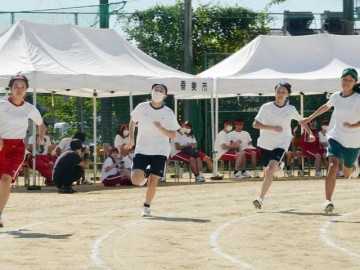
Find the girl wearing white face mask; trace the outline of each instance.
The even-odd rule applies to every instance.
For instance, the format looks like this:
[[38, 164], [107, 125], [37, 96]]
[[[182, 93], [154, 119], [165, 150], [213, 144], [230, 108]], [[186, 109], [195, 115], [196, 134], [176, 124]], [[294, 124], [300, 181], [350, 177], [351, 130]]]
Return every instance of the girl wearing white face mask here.
[[328, 119], [323, 119], [321, 123], [321, 129], [319, 133], [319, 141], [321, 145], [324, 149], [328, 149], [327, 148], [329, 144], [328, 141], [326, 137], [327, 129], [328, 129], [329, 121]]
[[131, 118], [129, 126], [129, 142], [123, 147], [129, 151], [135, 144], [135, 125], [137, 128], [137, 134], [135, 152], [131, 174], [131, 180], [134, 185], [144, 186], [147, 182], [147, 187], [145, 201], [142, 210], [142, 216], [151, 216], [150, 211], [150, 206], [155, 195], [159, 178], [164, 176], [166, 168], [166, 161], [170, 154], [170, 146], [169, 139], [174, 138], [177, 131], [180, 127], [173, 111], [162, 102], [166, 97], [168, 92], [167, 88], [164, 84], [156, 83], [151, 88], [151, 101], [139, 103], [131, 113]]
[[120, 154], [124, 156], [127, 155], [128, 151], [127, 151], [122, 147], [128, 142], [129, 138], [129, 133], [128, 126], [125, 124], [120, 124], [117, 130], [117, 134], [115, 137], [114, 141], [114, 145], [119, 151]]

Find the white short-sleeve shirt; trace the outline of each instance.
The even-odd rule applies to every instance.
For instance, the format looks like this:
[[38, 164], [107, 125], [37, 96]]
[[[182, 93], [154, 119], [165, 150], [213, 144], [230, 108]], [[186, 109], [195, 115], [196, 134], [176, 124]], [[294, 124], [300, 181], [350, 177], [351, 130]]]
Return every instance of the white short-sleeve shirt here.
[[21, 105], [16, 105], [10, 102], [8, 97], [0, 99], [0, 137], [4, 139], [25, 139], [28, 126], [28, 119], [32, 119], [37, 125], [40, 125], [44, 122], [39, 112], [36, 107], [26, 102]]
[[250, 135], [247, 131], [241, 131], [239, 132], [235, 130], [232, 131], [228, 133], [228, 134], [230, 141], [237, 142], [235, 141], [241, 140], [240, 149], [240, 151], [244, 151], [246, 149], [251, 149], [255, 148], [251, 145], [252, 139]]
[[217, 134], [215, 143], [216, 151], [216, 158], [218, 159], [224, 154], [228, 151], [228, 149], [224, 149], [220, 146], [223, 144], [230, 144], [230, 139], [227, 133], [223, 130], [222, 130]]
[[136, 142], [135, 154], [138, 153], [146, 155], [162, 155], [168, 157], [170, 154], [170, 147], [169, 138], [160, 132], [160, 130], [156, 127], [154, 123], [155, 121], [160, 122], [162, 127], [166, 129], [172, 131], [177, 131], [180, 127], [172, 110], [165, 105], [160, 108], [155, 108], [151, 106], [151, 102], [144, 102], [137, 105], [131, 114], [131, 120], [137, 123], [138, 129], [137, 137]]
[[60, 149], [62, 153], [70, 149], [70, 144], [73, 139], [70, 137], [65, 137], [67, 138], [63, 138], [56, 147]]
[[[37, 145], [36, 148], [37, 155], [47, 155], [48, 153], [48, 148], [50, 147], [51, 143], [50, 137], [47, 135], [44, 136], [45, 142], [44, 146], [43, 144], [44, 150], [41, 154], [40, 148], [41, 147]], [[28, 143], [29, 145], [33, 145], [36, 144], [36, 140], [37, 136], [31, 135], [29, 138]]]
[[113, 159], [111, 157], [107, 157], [104, 162], [102, 167], [101, 180], [103, 180], [107, 178], [109, 176], [117, 174], [118, 170], [119, 169], [115, 167], [110, 170], [107, 172], [106, 173], [106, 168], [114, 165]]
[[185, 134], [181, 134], [178, 132], [177, 131], [176, 136], [173, 140], [174, 147], [172, 147], [170, 156], [172, 157], [173, 156], [180, 152], [181, 152], [181, 150], [177, 150], [175, 144], [178, 143], [179, 143], [180, 146], [183, 146], [188, 144], [188, 136]]
[[343, 146], [347, 148], [360, 148], [360, 128], [347, 128], [343, 126], [344, 122], [348, 122], [352, 124], [360, 121], [360, 95], [357, 93], [353, 93], [352, 95], [345, 97], [341, 96], [341, 92], [334, 92], [331, 96], [326, 105], [329, 107], [334, 107], [334, 108], [328, 128], [327, 133], [327, 139], [331, 138], [337, 141]]
[[122, 137], [118, 134], [115, 137], [114, 142], [114, 146], [119, 149], [119, 152], [121, 152], [121, 146], [128, 143], [129, 139], [129, 136], [128, 136], [124, 138]]
[[260, 136], [257, 145], [263, 149], [272, 150], [279, 148], [287, 150], [291, 142], [292, 137], [291, 126], [291, 120], [294, 119], [298, 121], [302, 118], [301, 117], [296, 109], [293, 105], [286, 104], [285, 106], [281, 107], [276, 106], [274, 102], [269, 102], [262, 105], [255, 119], [257, 121], [263, 124], [273, 126], [281, 126], [283, 130], [279, 133], [271, 130], [260, 129]]

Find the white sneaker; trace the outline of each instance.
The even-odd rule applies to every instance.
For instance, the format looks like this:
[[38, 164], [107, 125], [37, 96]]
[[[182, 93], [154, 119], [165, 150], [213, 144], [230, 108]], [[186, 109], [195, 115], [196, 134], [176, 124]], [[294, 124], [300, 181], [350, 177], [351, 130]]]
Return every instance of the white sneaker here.
[[337, 173], [337, 177], [344, 177], [344, 174], [342, 170], [339, 170]]
[[205, 178], [200, 174], [195, 177], [195, 182], [205, 182]]
[[251, 178], [251, 176], [246, 170], [243, 174], [242, 172], [242, 176], [245, 178]]
[[261, 209], [262, 204], [262, 200], [259, 196], [259, 198], [253, 201], [253, 205], [254, 205], [256, 209]]
[[82, 181], [82, 184], [88, 185], [92, 185], [93, 183], [93, 182], [87, 179], [86, 179]]
[[317, 171], [315, 174], [315, 177], [319, 178], [324, 177], [323, 173], [321, 171]]
[[151, 217], [151, 212], [149, 207], [143, 206], [142, 209], [142, 217]]
[[161, 181], [159, 182], [164, 182], [162, 183], [166, 182], [166, 177], [164, 176], [162, 178], [161, 176], [159, 180]]
[[0, 228], [4, 227], [3, 220], [1, 216], [0, 217]]
[[326, 200], [324, 204], [325, 208], [324, 210], [326, 214], [330, 214], [332, 213], [334, 208], [335, 208], [333, 203], [331, 201], [327, 200]]
[[359, 163], [358, 165], [358, 160], [357, 158], [354, 164], [354, 166], [355, 170], [350, 174], [349, 179], [353, 179], [358, 178], [360, 172]]
[[284, 171], [283, 169], [285, 164], [283, 163], [285, 162], [281, 162], [279, 165], [278, 170], [279, 171], [275, 172], [274, 176], [278, 178], [280, 178], [284, 177]]
[[300, 177], [304, 177], [304, 175], [305, 175], [303, 170], [299, 170], [298, 173], [299, 178]]
[[287, 177], [292, 177], [293, 175], [291, 170], [286, 170], [285, 173]]
[[232, 175], [232, 178], [243, 179], [245, 178], [241, 172], [242, 171], [238, 171], [238, 172]]
[[252, 177], [256, 178], [260, 178], [260, 176], [258, 172], [256, 170], [254, 173], [254, 176]]

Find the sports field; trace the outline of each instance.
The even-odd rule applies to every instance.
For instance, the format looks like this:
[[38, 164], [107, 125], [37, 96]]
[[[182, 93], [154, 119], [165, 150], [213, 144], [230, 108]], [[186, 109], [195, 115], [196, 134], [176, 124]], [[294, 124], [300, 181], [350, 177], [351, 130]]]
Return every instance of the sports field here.
[[335, 210], [334, 215], [324, 215], [322, 203], [324, 202], [324, 179], [310, 180], [279, 180], [274, 182], [261, 210], [255, 210], [251, 202], [257, 195], [261, 185], [261, 180], [226, 180], [201, 184], [189, 183], [189, 179], [184, 179], [179, 183], [170, 182], [159, 185], [156, 197], [151, 207], [153, 218], [140, 218], [140, 208], [144, 199], [145, 188], [137, 187], [123, 188], [104, 188], [99, 183], [91, 186], [76, 186], [77, 194], [57, 194], [55, 188], [45, 187], [40, 191], [28, 191], [23, 187], [14, 187], [4, 215], [5, 228], [0, 229], [0, 269], [37, 269], [140, 269], [279, 269], [360, 269], [360, 180], [338, 180], [334, 198]]

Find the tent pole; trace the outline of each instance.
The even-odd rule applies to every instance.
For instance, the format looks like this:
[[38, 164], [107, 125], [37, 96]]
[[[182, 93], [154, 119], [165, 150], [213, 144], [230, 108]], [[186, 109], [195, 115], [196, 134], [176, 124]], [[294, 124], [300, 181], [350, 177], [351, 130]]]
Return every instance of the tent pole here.
[[[36, 155], [37, 157], [36, 144], [37, 140], [36, 135], [36, 129], [37, 129], [36, 125], [32, 120], [32, 135], [33, 135], [35, 139], [35, 142], [36, 143], [32, 142], [32, 154], [33, 158], [31, 162], [32, 162], [33, 166], [32, 174], [33, 180], [33, 186], [36, 186]], [[36, 107], [37, 100], [36, 93], [36, 88], [33, 88], [33, 106]]]
[[130, 114], [133, 110], [133, 97], [132, 92], [129, 92], [129, 100]]
[[218, 108], [219, 104], [218, 101], [217, 84], [217, 80], [218, 79], [214, 78], [214, 87], [213, 91], [215, 95], [215, 112], [214, 114], [214, 110], [213, 93], [211, 96], [211, 121], [212, 129], [211, 127], [212, 133], [212, 148], [214, 168], [213, 171], [213, 177], [210, 178], [213, 180], [222, 180], [222, 178], [218, 173], [218, 164], [216, 148], [216, 141], [218, 122]]
[[93, 153], [94, 163], [93, 167], [94, 177], [94, 183], [97, 179], [97, 131], [96, 120], [97, 116], [96, 107], [96, 97], [97, 95], [95, 91], [94, 90], [93, 101], [93, 128], [94, 144]]
[[178, 100], [175, 95], [174, 97], [174, 112], [177, 120], [178, 118], [178, 103], [177, 105]]

